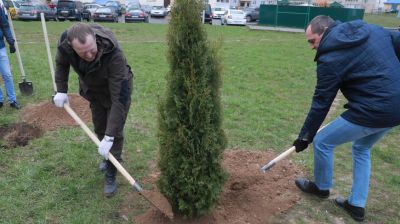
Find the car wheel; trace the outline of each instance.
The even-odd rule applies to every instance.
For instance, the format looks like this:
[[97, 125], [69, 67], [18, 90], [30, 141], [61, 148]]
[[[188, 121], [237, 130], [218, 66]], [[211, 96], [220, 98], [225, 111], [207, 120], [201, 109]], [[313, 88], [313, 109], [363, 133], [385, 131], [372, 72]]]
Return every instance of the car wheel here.
[[251, 16], [246, 16], [246, 22], [251, 22], [252, 20]]

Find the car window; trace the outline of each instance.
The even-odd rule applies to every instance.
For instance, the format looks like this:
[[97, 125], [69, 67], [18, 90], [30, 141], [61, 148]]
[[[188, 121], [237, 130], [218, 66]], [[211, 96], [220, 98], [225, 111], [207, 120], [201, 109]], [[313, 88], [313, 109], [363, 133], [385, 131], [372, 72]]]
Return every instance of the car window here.
[[140, 6], [138, 5], [133, 5], [129, 7], [129, 11], [130, 10], [140, 9]]
[[237, 10], [231, 10], [231, 14], [244, 14], [243, 11]]
[[29, 11], [34, 9], [34, 7], [29, 5], [30, 6], [26, 5], [22, 5], [20, 8], [20, 10], [25, 11]]
[[111, 9], [109, 8], [105, 7], [103, 8], [99, 8], [95, 11], [98, 13], [111, 13]]
[[75, 7], [75, 6], [74, 2], [68, 1], [59, 1], [57, 7], [60, 8], [71, 8]]
[[107, 6], [109, 6], [118, 7], [118, 3], [116, 2], [108, 2], [104, 5]]

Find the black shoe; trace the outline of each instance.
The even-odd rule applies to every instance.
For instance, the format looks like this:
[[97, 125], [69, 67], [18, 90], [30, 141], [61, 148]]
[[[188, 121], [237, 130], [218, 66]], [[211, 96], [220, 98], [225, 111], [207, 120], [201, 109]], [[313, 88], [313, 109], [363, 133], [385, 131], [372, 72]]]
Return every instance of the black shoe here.
[[107, 169], [105, 175], [104, 192], [104, 196], [109, 197], [107, 198], [114, 196], [117, 190], [117, 186], [116, 175], [117, 170], [115, 166], [109, 161], [107, 161]]
[[298, 188], [304, 192], [308, 193], [313, 194], [321, 198], [328, 198], [330, 193], [329, 190], [319, 190], [315, 183], [311, 181], [304, 178], [299, 178], [295, 180], [295, 183]]
[[14, 102], [10, 103], [10, 107], [14, 108], [15, 109], [19, 110], [21, 107], [15, 100]]
[[346, 211], [354, 220], [359, 221], [359, 222], [364, 221], [365, 215], [365, 209], [361, 207], [354, 206], [348, 203], [348, 200], [346, 200], [340, 197], [339, 197], [334, 200], [334, 201], [337, 206], [340, 207]]
[[3, 106], [3, 102], [0, 102], [0, 108], [4, 107]]

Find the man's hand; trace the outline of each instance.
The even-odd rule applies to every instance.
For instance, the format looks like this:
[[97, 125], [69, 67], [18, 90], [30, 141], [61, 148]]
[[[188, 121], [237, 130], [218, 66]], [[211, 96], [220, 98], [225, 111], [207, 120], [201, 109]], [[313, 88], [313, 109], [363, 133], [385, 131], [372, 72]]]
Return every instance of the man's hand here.
[[68, 102], [68, 97], [66, 93], [57, 93], [54, 97], [53, 99], [54, 103], [57, 107], [61, 107], [61, 108], [65, 105], [63, 104]]
[[10, 53], [15, 53], [16, 51], [15, 45], [13, 44], [9, 46]]
[[304, 150], [308, 147], [309, 142], [305, 140], [300, 139], [296, 139], [293, 144], [293, 147], [294, 145], [297, 153], [298, 153]]
[[98, 148], [98, 153], [103, 156], [107, 161], [108, 159], [108, 154], [111, 148], [112, 148], [114, 137], [112, 137], [105, 135]]

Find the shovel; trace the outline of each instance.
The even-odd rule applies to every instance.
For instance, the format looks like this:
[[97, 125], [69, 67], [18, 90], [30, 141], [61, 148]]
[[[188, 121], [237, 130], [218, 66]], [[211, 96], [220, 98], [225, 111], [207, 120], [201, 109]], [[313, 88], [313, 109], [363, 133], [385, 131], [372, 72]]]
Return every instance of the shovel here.
[[19, 83], [19, 88], [22, 95], [32, 95], [33, 93], [33, 86], [32, 82], [28, 81], [26, 81], [26, 75], [23, 67], [22, 60], [20, 54], [18, 43], [13, 26], [12, 20], [10, 14], [11, 13], [7, 13], [8, 17], [8, 21], [11, 28], [12, 33], [15, 39], [15, 45], [17, 57], [21, 74], [22, 78], [22, 82]]
[[[295, 151], [295, 146], [293, 146], [287, 150], [266, 164], [261, 168], [261, 171], [264, 173], [274, 166], [277, 163], [291, 154]], [[318, 132], [324, 128], [328, 125], [330, 124], [328, 123], [322, 127], [316, 132]]]
[[[173, 219], [173, 214], [171, 206], [166, 198], [162, 195], [156, 192], [145, 190], [140, 186], [138, 182], [133, 179], [132, 177], [115, 158], [110, 152], [108, 155], [109, 159], [112, 163], [122, 175], [126, 178], [133, 188], [155, 207], [164, 214], [170, 219]], [[64, 108], [68, 113], [80, 126], [86, 133], [93, 142], [99, 147], [100, 142], [98, 138], [94, 134], [71, 108], [68, 103], [64, 103]], [[49, 62], [53, 83], [54, 90], [56, 93], [56, 86], [54, 80], [55, 80], [53, 63], [52, 62], [52, 56], [51, 56], [49, 43], [47, 35], [47, 29], [45, 23], [44, 15], [45, 14], [41, 13], [41, 19], [45, 40], [48, 56]]]

